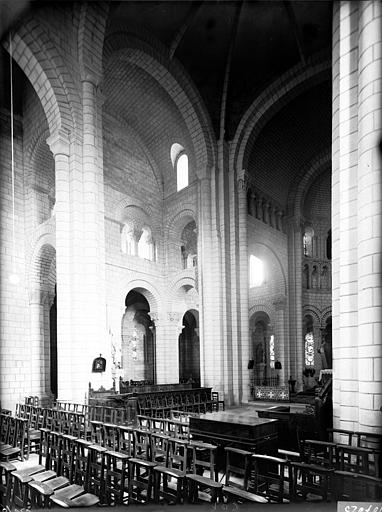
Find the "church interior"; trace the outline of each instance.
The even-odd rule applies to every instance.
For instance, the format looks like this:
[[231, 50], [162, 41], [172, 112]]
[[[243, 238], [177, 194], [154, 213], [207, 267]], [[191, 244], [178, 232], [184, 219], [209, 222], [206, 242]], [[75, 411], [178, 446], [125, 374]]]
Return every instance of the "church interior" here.
[[185, 503], [206, 499], [213, 503], [382, 501], [380, 450], [382, 435], [382, 331], [381, 327], [382, 207], [382, 4], [380, 0], [236, 0], [6, 1], [0, 2], [0, 227], [1, 231], [0, 274], [0, 399], [1, 403], [0, 504], [3, 508], [78, 507], [148, 502]]

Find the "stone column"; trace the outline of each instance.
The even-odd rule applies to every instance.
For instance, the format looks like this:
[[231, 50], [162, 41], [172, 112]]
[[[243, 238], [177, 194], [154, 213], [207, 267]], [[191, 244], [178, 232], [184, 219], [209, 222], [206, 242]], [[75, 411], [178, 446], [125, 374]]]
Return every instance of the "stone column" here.
[[[72, 214], [71, 218], [72, 274], [72, 341], [73, 345], [72, 362], [72, 376], [71, 383], [73, 400], [83, 400], [89, 381], [97, 378], [91, 372], [93, 359], [101, 354], [106, 356], [110, 353], [106, 323], [105, 278], [104, 234], [104, 216], [99, 214], [104, 209], [103, 182], [103, 168], [99, 156], [98, 144], [102, 144], [102, 138], [98, 132], [98, 113], [99, 109], [97, 88], [98, 78], [90, 73], [82, 77], [82, 112], [83, 116], [82, 157], [81, 164], [75, 163], [70, 177], [71, 185]], [[103, 387], [108, 388], [112, 385], [110, 369], [111, 361], [106, 358], [107, 372], [97, 375]], [[58, 309], [60, 306], [60, 296], [58, 292]]]
[[382, 419], [380, 408], [382, 401], [382, 340], [381, 336], [382, 298], [382, 256], [382, 179], [381, 150], [378, 146], [382, 139], [382, 2], [369, 0], [359, 2], [358, 95], [358, 191], [357, 195], [358, 229], [358, 322], [359, 326], [358, 343], [359, 411], [359, 430], [363, 431], [381, 425]]
[[247, 226], [248, 220], [245, 206], [246, 192], [248, 185], [248, 177], [243, 169], [238, 175], [238, 215], [239, 245], [239, 289], [240, 301], [238, 317], [240, 328], [240, 341], [238, 359], [238, 372], [240, 385], [239, 388], [239, 402], [248, 402], [250, 395], [250, 375], [247, 367], [250, 356], [249, 321], [249, 273], [248, 262], [249, 258], [248, 251], [248, 241]]
[[43, 331], [44, 325], [42, 295], [42, 291], [39, 289], [32, 289], [29, 293], [30, 328], [30, 364], [31, 362], [30, 377], [31, 383], [30, 394], [41, 398], [45, 390], [44, 387], [45, 379], [44, 342]]
[[43, 375], [41, 375], [41, 379], [44, 380], [43, 388], [42, 392], [44, 397], [51, 396], [51, 343], [50, 314], [50, 310], [53, 304], [55, 297], [55, 291], [46, 291], [43, 295], [43, 327], [44, 325], [43, 340], [44, 366]]
[[165, 318], [159, 318], [155, 320], [150, 312], [150, 317], [154, 320], [156, 329], [156, 373], [157, 383], [160, 384], [179, 382], [179, 335], [182, 329], [180, 323], [182, 319], [182, 314], [178, 312], [168, 312]]
[[55, 208], [56, 238], [56, 271], [58, 306], [57, 311], [57, 370], [58, 400], [71, 400], [72, 383], [72, 323], [71, 310], [72, 306], [71, 295], [71, 285], [72, 281], [71, 264], [72, 259], [70, 247], [70, 233], [71, 229], [70, 212], [70, 168], [69, 161], [70, 149], [69, 134], [63, 130], [59, 130], [46, 139], [54, 156], [55, 166], [56, 199]]
[[302, 232], [300, 220], [293, 217], [288, 220], [287, 228], [288, 242], [288, 264], [289, 286], [289, 318], [290, 340], [289, 346], [290, 348], [290, 371], [291, 375], [296, 381], [296, 390], [302, 389], [302, 377], [304, 348], [302, 328], [302, 255], [303, 251], [302, 242]]
[[220, 287], [219, 260], [219, 255], [213, 250], [215, 234], [212, 224], [211, 183], [211, 178], [207, 176], [199, 180], [198, 195], [198, 208], [199, 212], [198, 221], [198, 263], [200, 306], [200, 351], [201, 385], [213, 387], [218, 392], [223, 392], [223, 350], [221, 336], [221, 326], [219, 322]]
[[333, 288], [333, 362], [334, 380], [333, 391], [334, 427], [356, 430], [380, 429], [381, 379], [381, 259], [381, 158], [377, 148], [381, 131], [381, 2], [358, 2], [344, 1], [335, 3], [333, 17], [333, 135], [332, 154], [333, 170], [332, 187], [333, 207], [332, 211], [333, 247], [332, 278]]
[[289, 344], [287, 343], [286, 330], [286, 321], [285, 314], [287, 303], [286, 297], [282, 296], [276, 299], [273, 304], [274, 304], [276, 312], [275, 327], [275, 353], [276, 358], [281, 364], [283, 369], [279, 370], [280, 381], [280, 385], [285, 386], [289, 378], [290, 373], [289, 350]]

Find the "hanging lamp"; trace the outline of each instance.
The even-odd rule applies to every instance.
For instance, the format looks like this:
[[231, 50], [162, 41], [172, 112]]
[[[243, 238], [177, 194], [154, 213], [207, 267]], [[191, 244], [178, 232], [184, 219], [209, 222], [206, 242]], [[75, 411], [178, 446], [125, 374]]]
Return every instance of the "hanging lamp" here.
[[13, 101], [13, 58], [12, 43], [11, 32], [9, 35], [9, 45], [10, 67], [10, 97], [11, 123], [11, 176], [12, 198], [12, 256], [11, 254], [12, 262], [12, 270], [9, 276], [9, 280], [12, 284], [17, 285], [20, 280], [19, 276], [16, 271], [16, 259], [15, 236], [15, 177], [14, 154], [14, 124]]

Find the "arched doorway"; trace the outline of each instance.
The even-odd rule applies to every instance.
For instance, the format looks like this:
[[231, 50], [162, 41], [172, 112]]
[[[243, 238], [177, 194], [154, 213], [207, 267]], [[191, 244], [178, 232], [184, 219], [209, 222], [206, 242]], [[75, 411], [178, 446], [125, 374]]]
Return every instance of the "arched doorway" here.
[[253, 384], [256, 386], [264, 386], [277, 385], [278, 376], [275, 370], [275, 355], [274, 336], [271, 329], [270, 319], [267, 313], [263, 312], [257, 312], [250, 318], [250, 328], [252, 355], [252, 361], [251, 365], [253, 369]]
[[123, 380], [139, 382], [145, 381], [148, 385], [155, 382], [155, 327], [149, 315], [150, 307], [146, 298], [136, 290], [132, 290], [127, 295], [125, 301], [126, 310], [122, 320], [122, 360]]
[[183, 329], [179, 337], [179, 382], [188, 382], [192, 381], [197, 384], [200, 384], [200, 353], [199, 326], [199, 316], [197, 311], [193, 310], [188, 310], [183, 317]]

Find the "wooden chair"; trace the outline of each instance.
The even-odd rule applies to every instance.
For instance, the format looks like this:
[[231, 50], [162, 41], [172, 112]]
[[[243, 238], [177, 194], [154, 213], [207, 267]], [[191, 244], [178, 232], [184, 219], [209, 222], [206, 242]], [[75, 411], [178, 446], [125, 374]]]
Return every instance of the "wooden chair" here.
[[252, 464], [252, 452], [247, 451], [231, 447], [225, 447], [226, 458], [225, 479], [225, 484], [223, 487], [223, 496], [225, 501], [239, 503], [239, 504], [247, 502], [258, 503], [268, 503], [267, 499], [254, 493], [249, 491], [249, 482]]
[[128, 492], [129, 498], [129, 502], [144, 503], [149, 502], [152, 498], [154, 479], [154, 468], [158, 463], [151, 461], [151, 432], [144, 430], [134, 429], [134, 457], [130, 458], [128, 462], [129, 472]]
[[103, 446], [109, 450], [116, 451], [120, 450], [119, 449], [119, 439], [118, 426], [113, 424], [105, 423], [103, 425]]
[[63, 434], [62, 437], [61, 462], [60, 475], [67, 477], [70, 482], [74, 481], [73, 480], [74, 462], [74, 450], [75, 442], [77, 438], [69, 434]]
[[212, 411], [217, 411], [221, 410], [225, 411], [225, 401], [219, 399], [219, 393], [217, 392], [212, 392], [211, 395], [211, 401]]
[[307, 439], [305, 440], [301, 440], [300, 446], [301, 452], [301, 457], [302, 461], [308, 464], [316, 464], [328, 468], [336, 468], [337, 462], [337, 452], [336, 443], [324, 441]]
[[379, 477], [379, 469], [380, 465], [379, 461], [380, 453], [372, 449], [362, 447], [338, 444], [336, 445], [338, 462], [337, 463], [337, 469], [341, 471], [360, 473], [372, 476]]
[[104, 442], [104, 424], [99, 421], [94, 420], [90, 421], [90, 439], [93, 444], [96, 444], [100, 446], [103, 446]]
[[[192, 455], [191, 463], [192, 473], [187, 473], [186, 477], [188, 489], [188, 502], [195, 503], [200, 500], [208, 501], [212, 503], [222, 500], [222, 491], [223, 485], [217, 481], [217, 470], [215, 460], [215, 456], [217, 447], [211, 444], [195, 441], [191, 441], [188, 446], [191, 451]], [[204, 476], [206, 471], [208, 476]]]
[[25, 419], [9, 416], [8, 428], [6, 442], [0, 449], [0, 460], [4, 461], [8, 461], [19, 458], [22, 462], [25, 456], [28, 458], [28, 452], [25, 454], [25, 444], [28, 440], [27, 436], [28, 426], [28, 421]]
[[124, 494], [127, 489], [126, 483], [127, 479], [127, 473], [129, 456], [125, 454], [115, 451], [109, 450], [104, 453], [104, 464], [105, 468], [104, 483], [104, 501], [106, 505], [121, 505], [124, 501]]
[[[47, 508], [49, 505], [49, 496], [57, 489], [69, 485], [69, 480], [64, 477], [58, 477], [54, 470], [46, 470], [33, 476], [27, 487], [29, 496], [27, 503], [31, 508]], [[50, 484], [51, 493], [47, 493], [43, 490], [45, 484]]]
[[102, 421], [105, 423], [110, 424], [113, 422], [114, 409], [111, 407], [104, 406], [103, 409], [103, 417]]
[[[186, 476], [188, 457], [188, 443], [184, 440], [173, 438], [167, 438], [167, 455], [164, 463], [154, 467], [154, 502], [159, 503], [161, 499], [170, 503], [183, 503], [186, 496]], [[173, 487], [173, 479], [177, 483]]]
[[11, 473], [11, 485], [12, 489], [11, 494], [11, 507], [26, 509], [27, 508], [28, 494], [27, 484], [33, 480], [33, 475], [43, 472], [45, 469], [45, 467], [41, 465], [37, 465], [21, 470], [15, 471]]
[[61, 456], [62, 450], [62, 434], [59, 432], [51, 431], [48, 433], [49, 441], [49, 457], [50, 467], [54, 470], [59, 476], [61, 472], [61, 466], [62, 460]]
[[[87, 466], [84, 485], [72, 484], [54, 491], [50, 496], [50, 502], [58, 506], [65, 508], [90, 507], [97, 505], [100, 501], [99, 496], [102, 496], [104, 483], [104, 453], [106, 449], [97, 445], [89, 445], [88, 449]], [[82, 442], [85, 440], [79, 440]]]
[[127, 412], [124, 408], [118, 407], [120, 408], [114, 408], [112, 412], [112, 416], [111, 423], [118, 425], [126, 425], [130, 422], [127, 420], [129, 420]]
[[349, 501], [353, 502], [366, 500], [369, 501], [382, 501], [382, 479], [373, 476], [357, 473], [337, 470], [339, 471], [334, 471], [333, 480], [334, 497], [338, 501]]
[[8, 447], [9, 448], [13, 445], [9, 443], [9, 439], [11, 434], [11, 431], [10, 426], [13, 421], [13, 428], [15, 428], [16, 422], [13, 420], [11, 415], [0, 414], [0, 449]]
[[16, 471], [16, 467], [11, 462], [3, 461], [0, 464], [0, 507], [5, 510], [10, 510], [11, 496], [11, 472]]
[[88, 448], [88, 458], [86, 479], [84, 487], [87, 492], [91, 492], [98, 496], [102, 495], [103, 490], [104, 486], [104, 477], [105, 459], [104, 454], [107, 450], [105, 447], [97, 445], [91, 444]]
[[150, 431], [151, 425], [151, 419], [153, 419], [149, 416], [141, 415], [137, 415], [137, 418], [138, 428], [142, 430], [146, 430]]
[[332, 494], [332, 480], [334, 469], [312, 464], [293, 462], [291, 463], [292, 473], [292, 491], [291, 493], [294, 500], [307, 499], [308, 495], [311, 500], [316, 500], [319, 498], [324, 501], [330, 501]]
[[129, 457], [133, 457], [134, 453], [134, 430], [131, 426], [119, 425], [118, 428], [118, 438], [119, 436], [118, 445], [118, 450], [119, 452], [129, 456]]
[[291, 500], [292, 476], [289, 462], [285, 459], [259, 454], [252, 454], [253, 472], [253, 484], [255, 493], [264, 497], [270, 502], [284, 503]]
[[88, 457], [88, 449], [91, 444], [91, 442], [85, 439], [77, 438], [74, 442], [74, 453], [73, 476], [73, 483], [77, 484], [81, 486], [85, 486], [86, 482], [86, 477]]

